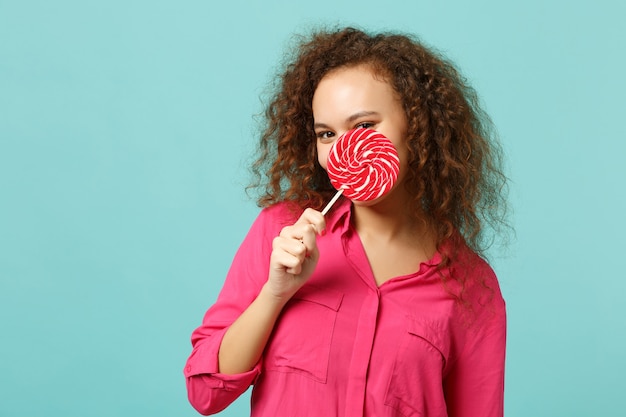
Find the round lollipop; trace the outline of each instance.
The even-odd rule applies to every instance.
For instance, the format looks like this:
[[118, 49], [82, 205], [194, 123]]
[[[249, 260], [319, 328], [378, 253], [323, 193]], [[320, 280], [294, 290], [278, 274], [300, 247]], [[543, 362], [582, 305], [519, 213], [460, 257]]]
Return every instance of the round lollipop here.
[[338, 192], [321, 213], [326, 213], [342, 193], [348, 198], [355, 201], [370, 201], [378, 198], [390, 191], [398, 177], [399, 169], [399, 159], [397, 151], [391, 141], [379, 132], [369, 129], [359, 128], [346, 132], [332, 146], [328, 157], [327, 170], [331, 183]]

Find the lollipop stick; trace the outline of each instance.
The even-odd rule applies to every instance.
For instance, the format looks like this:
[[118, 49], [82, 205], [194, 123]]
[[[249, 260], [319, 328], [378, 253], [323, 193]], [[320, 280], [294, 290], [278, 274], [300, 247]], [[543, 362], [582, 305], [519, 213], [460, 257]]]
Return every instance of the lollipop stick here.
[[326, 215], [326, 213], [330, 210], [333, 205], [341, 195], [343, 193], [344, 189], [342, 188], [337, 191], [337, 192], [322, 211], [322, 215]]

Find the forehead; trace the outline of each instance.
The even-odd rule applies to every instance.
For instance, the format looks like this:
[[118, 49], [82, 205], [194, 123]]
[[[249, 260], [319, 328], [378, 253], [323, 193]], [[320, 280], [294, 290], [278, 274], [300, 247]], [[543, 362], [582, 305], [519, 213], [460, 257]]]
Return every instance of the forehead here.
[[315, 113], [331, 106], [337, 106], [346, 107], [364, 105], [379, 105], [383, 106], [399, 102], [399, 98], [391, 86], [383, 76], [376, 72], [368, 65], [357, 65], [359, 66], [343, 67], [330, 72], [322, 78], [313, 95], [313, 109]]
[[332, 84], [336, 87], [337, 84], [354, 83], [362, 84], [364, 87], [368, 84], [381, 84], [390, 87], [387, 78], [379, 71], [378, 71], [368, 64], [359, 64], [348, 66], [340, 67], [333, 70], [324, 75], [320, 81], [315, 91], [316, 94], [319, 89], [324, 87], [328, 84]]

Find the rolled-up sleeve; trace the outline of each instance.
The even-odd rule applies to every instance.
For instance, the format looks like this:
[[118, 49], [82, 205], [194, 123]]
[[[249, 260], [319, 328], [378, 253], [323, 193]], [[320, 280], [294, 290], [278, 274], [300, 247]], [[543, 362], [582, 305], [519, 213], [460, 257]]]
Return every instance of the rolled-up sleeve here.
[[260, 371], [260, 364], [256, 365], [251, 371], [239, 374], [229, 375], [219, 373], [218, 356], [220, 344], [227, 328], [224, 328], [202, 338], [200, 342], [195, 345], [193, 351], [186, 364], [184, 371], [187, 387], [189, 401], [198, 412], [205, 415], [213, 414], [223, 410], [249, 388]]

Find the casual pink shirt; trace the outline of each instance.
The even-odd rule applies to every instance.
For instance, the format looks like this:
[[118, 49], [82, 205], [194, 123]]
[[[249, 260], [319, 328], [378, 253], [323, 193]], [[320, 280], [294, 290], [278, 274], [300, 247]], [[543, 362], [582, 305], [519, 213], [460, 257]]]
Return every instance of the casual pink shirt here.
[[439, 272], [436, 268], [441, 259], [439, 252], [413, 274], [396, 277], [377, 287], [360, 239], [351, 224], [351, 203], [345, 200], [327, 216], [327, 233], [317, 239], [320, 257], [315, 273], [283, 309], [261, 360], [251, 371], [233, 376], [218, 373], [218, 352], [222, 338], [228, 327], [256, 297], [267, 278], [272, 240], [284, 226], [294, 222], [299, 213], [293, 213], [286, 204], [279, 204], [261, 212], [238, 251], [216, 303], [206, 313], [202, 325], [192, 333], [193, 350], [184, 369], [190, 402], [201, 414], [212, 414], [223, 410], [253, 383], [251, 416], [294, 417], [368, 416], [477, 417], [503, 416], [503, 397], [506, 323], [504, 304], [494, 272], [483, 260], [464, 246], [459, 257], [467, 262], [463, 305], [449, 294], [459, 287], [450, 279], [444, 288], [441, 272], [446, 276], [454, 265]]

